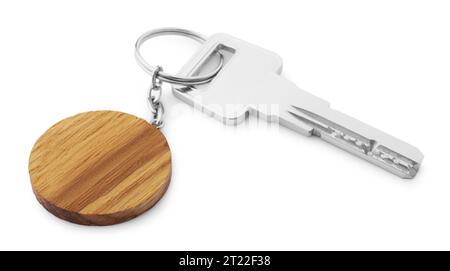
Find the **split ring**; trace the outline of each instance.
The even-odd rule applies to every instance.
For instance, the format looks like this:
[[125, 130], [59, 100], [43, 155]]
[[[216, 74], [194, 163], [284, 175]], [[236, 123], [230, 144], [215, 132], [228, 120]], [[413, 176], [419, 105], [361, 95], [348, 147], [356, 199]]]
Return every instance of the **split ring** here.
[[137, 40], [135, 44], [135, 56], [138, 63], [146, 72], [153, 76], [156, 71], [156, 78], [164, 82], [181, 85], [189, 86], [202, 84], [210, 82], [216, 75], [221, 69], [224, 63], [223, 55], [219, 52], [215, 52], [220, 56], [220, 61], [218, 65], [215, 70], [208, 74], [199, 76], [187, 77], [179, 77], [171, 75], [162, 71], [158, 71], [157, 67], [152, 66], [147, 62], [145, 60], [140, 53], [140, 49], [143, 43], [148, 40], [155, 37], [165, 35], [177, 35], [186, 37], [194, 40], [200, 43], [204, 43], [207, 40], [204, 36], [189, 30], [178, 28], [161, 28], [146, 32], [140, 36]]

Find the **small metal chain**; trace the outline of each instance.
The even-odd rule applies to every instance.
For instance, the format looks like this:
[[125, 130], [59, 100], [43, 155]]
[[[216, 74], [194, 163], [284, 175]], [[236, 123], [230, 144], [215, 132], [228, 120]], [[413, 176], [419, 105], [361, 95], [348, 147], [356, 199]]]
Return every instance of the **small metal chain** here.
[[164, 107], [161, 101], [162, 91], [162, 81], [158, 77], [158, 73], [163, 71], [162, 67], [157, 66], [155, 70], [152, 75], [152, 80], [151, 85], [148, 92], [148, 102], [150, 109], [151, 113], [153, 114], [151, 122], [152, 125], [156, 126], [157, 129], [162, 128], [164, 124], [163, 119], [164, 111]]
[[139, 37], [135, 44], [135, 56], [138, 63], [144, 70], [152, 76], [152, 81], [148, 93], [148, 102], [152, 115], [151, 124], [158, 128], [162, 128], [164, 123], [163, 121], [164, 107], [161, 101], [162, 91], [161, 86], [163, 82], [179, 85], [187, 86], [191, 86], [208, 83], [212, 80], [221, 69], [224, 63], [224, 56], [218, 51], [214, 52], [220, 57], [220, 61], [215, 70], [205, 75], [189, 77], [179, 77], [164, 73], [162, 67], [158, 66], [154, 67], [147, 63], [140, 53], [140, 49], [143, 43], [148, 40], [157, 36], [166, 35], [178, 35], [193, 39], [203, 44], [207, 40], [204, 36], [189, 30], [177, 28], [159, 28], [161, 29], [156, 29], [146, 32]]

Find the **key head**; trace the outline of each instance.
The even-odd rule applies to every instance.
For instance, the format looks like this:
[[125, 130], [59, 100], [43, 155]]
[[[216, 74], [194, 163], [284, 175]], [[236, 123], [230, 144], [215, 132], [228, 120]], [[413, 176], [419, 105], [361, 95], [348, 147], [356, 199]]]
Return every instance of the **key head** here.
[[211, 82], [207, 84], [188, 88], [184, 87], [175, 86], [173, 90], [175, 96], [228, 124], [237, 124], [243, 121], [249, 112], [254, 112], [256, 107], [262, 104], [266, 104], [273, 99], [273, 92], [266, 90], [273, 90], [277, 86], [267, 86], [267, 82], [271, 82], [271, 80], [261, 80], [261, 78], [278, 77], [282, 70], [282, 61], [281, 57], [270, 51], [246, 42], [226, 34], [219, 33], [212, 36], [204, 43], [196, 55], [194, 55], [178, 74], [180, 76], [191, 76], [201, 74], [208, 71], [210, 68], [216, 66], [212, 58], [215, 54], [215, 50], [220, 50], [224, 56], [225, 60], [224, 66], [221, 70]]

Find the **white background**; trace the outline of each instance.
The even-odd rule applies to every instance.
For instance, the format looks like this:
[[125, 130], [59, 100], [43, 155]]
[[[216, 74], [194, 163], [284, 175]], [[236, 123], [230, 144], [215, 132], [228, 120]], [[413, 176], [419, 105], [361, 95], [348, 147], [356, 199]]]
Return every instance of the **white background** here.
[[[0, 249], [173, 250], [380, 250], [450, 249], [450, 185], [448, 156], [450, 72], [450, 4], [446, 1], [171, 1], [42, 1], [1, 1], [0, 6], [0, 122], [1, 126], [0, 215]], [[413, 181], [403, 180], [315, 138], [304, 137], [282, 128], [269, 128], [251, 119], [247, 125], [230, 127], [191, 109], [174, 98], [167, 85], [163, 98], [166, 105], [166, 125], [163, 130], [173, 153], [173, 175], [169, 191], [154, 208], [140, 217], [124, 224], [107, 227], [89, 227], [72, 224], [56, 218], [39, 205], [32, 192], [27, 168], [29, 153], [36, 139], [51, 125], [61, 119], [83, 111], [105, 109], [124, 111], [145, 118], [150, 117], [145, 98], [150, 79], [136, 64], [133, 54], [134, 40], [145, 30], [167, 26], [183, 27], [207, 34], [225, 32], [276, 52], [283, 57], [285, 75], [300, 87], [330, 101], [333, 107], [417, 146], [426, 155], [420, 171]], [[144, 54], [169, 72], [176, 72], [198, 47], [194, 41], [164, 37], [148, 42]]]

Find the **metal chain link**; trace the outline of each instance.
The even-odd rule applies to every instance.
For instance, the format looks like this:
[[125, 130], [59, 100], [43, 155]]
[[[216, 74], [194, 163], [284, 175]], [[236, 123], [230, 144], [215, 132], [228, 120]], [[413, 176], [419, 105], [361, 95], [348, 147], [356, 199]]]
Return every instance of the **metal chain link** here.
[[151, 85], [148, 92], [148, 102], [150, 110], [153, 115], [152, 117], [151, 124], [157, 127], [158, 129], [163, 127], [164, 124], [163, 119], [164, 111], [164, 107], [161, 101], [162, 93], [162, 81], [158, 77], [158, 73], [163, 71], [162, 67], [157, 66], [155, 70], [152, 75], [152, 80]]

